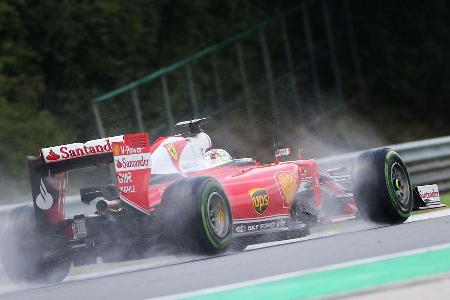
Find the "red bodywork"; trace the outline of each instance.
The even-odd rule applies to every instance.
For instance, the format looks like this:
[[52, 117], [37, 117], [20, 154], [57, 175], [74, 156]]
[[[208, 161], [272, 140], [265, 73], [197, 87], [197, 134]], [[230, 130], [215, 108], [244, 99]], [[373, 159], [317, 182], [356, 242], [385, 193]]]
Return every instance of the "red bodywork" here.
[[[212, 176], [220, 182], [229, 199], [234, 220], [255, 219], [277, 216], [289, 216], [290, 205], [293, 199], [285, 199], [282, 189], [277, 181], [276, 174], [283, 173], [292, 175], [295, 179], [295, 186], [286, 187], [297, 190], [301, 181], [306, 178], [311, 179], [313, 184], [315, 203], [318, 208], [320, 205], [320, 189], [318, 185], [318, 169], [314, 160], [300, 160], [291, 162], [284, 162], [277, 164], [261, 165], [257, 164], [244, 166], [222, 166], [202, 171], [189, 173], [188, 176]], [[160, 184], [150, 186], [149, 195], [149, 204], [150, 210], [154, 210], [160, 203], [162, 195], [166, 187], [174, 182], [170, 181]], [[268, 195], [268, 205], [267, 209], [260, 213], [254, 208], [250, 191], [257, 188], [266, 190]]]
[[[345, 192], [342, 186], [332, 180], [320, 180], [320, 173], [316, 161], [311, 159], [305, 160], [299, 157], [295, 160], [282, 162], [277, 156], [274, 163], [268, 164], [261, 164], [255, 161], [244, 165], [236, 165], [232, 163], [183, 174], [188, 177], [203, 176], [211, 176], [218, 180], [228, 197], [232, 212], [233, 224], [252, 223], [265, 220], [284, 218], [290, 218], [291, 206], [302, 182], [307, 182], [312, 193], [312, 203], [314, 211], [319, 211], [322, 205], [321, 189], [325, 189], [327, 193], [341, 197], [349, 197], [342, 205], [343, 213], [354, 216], [356, 209], [352, 196]], [[161, 183], [149, 185], [148, 212], [157, 210], [165, 189], [178, 179], [174, 179]], [[180, 163], [179, 159], [183, 150], [188, 144], [188, 139], [183, 139], [170, 144], [176, 149], [176, 153], [180, 154], [177, 158], [171, 156], [171, 162], [179, 172], [180, 170]], [[171, 147], [167, 147], [167, 138], [159, 138], [151, 147], [152, 153], [164, 146], [167, 151], [171, 152]], [[267, 195], [263, 208], [256, 206], [254, 196], [260, 194], [263, 198]]]
[[[314, 210], [319, 211], [322, 205], [321, 189], [325, 188], [328, 192], [339, 196], [348, 195], [340, 185], [331, 180], [320, 181], [320, 174], [315, 160], [304, 160], [300, 158], [292, 161], [280, 162], [278, 156], [272, 164], [261, 164], [255, 161], [251, 161], [243, 164], [237, 164], [232, 161], [219, 165], [186, 172], [180, 162], [184, 152], [192, 151], [193, 145], [193, 139], [181, 136], [158, 138], [153, 144], [149, 146], [148, 135], [144, 133], [125, 135], [119, 139], [111, 140], [106, 139], [98, 140], [97, 144], [106, 142], [104, 147], [109, 146], [108, 151], [112, 152], [116, 173], [116, 184], [120, 191], [121, 199], [146, 214], [151, 214], [158, 209], [165, 189], [180, 178], [199, 176], [210, 176], [215, 178], [222, 186], [229, 200], [232, 212], [233, 224], [263, 222], [267, 220], [285, 220], [290, 217], [291, 206], [299, 190], [301, 183], [308, 183], [312, 194], [312, 205]], [[50, 190], [55, 202], [51, 209], [41, 211], [50, 223], [59, 223], [64, 220], [64, 197], [66, 185], [66, 176], [67, 170], [40, 178]], [[167, 158], [168, 164], [172, 165], [175, 175], [180, 175], [169, 179], [151, 183], [153, 174], [151, 163], [160, 157], [162, 152]], [[43, 149], [41, 157], [53, 160], [57, 157], [53, 154], [61, 154], [60, 148], [68, 149], [76, 147], [72, 144]], [[207, 145], [194, 149], [193, 156], [204, 156], [211, 143], [209, 137], [205, 133], [200, 142]], [[343, 206], [346, 214], [354, 214], [356, 210], [351, 194]], [[191, 158], [185, 166], [196, 166], [196, 160]], [[38, 187], [33, 187], [35, 197], [42, 193]], [[84, 149], [88, 149], [87, 145], [95, 145], [92, 141], [84, 144]], [[274, 227], [287, 227], [285, 221]], [[142, 164], [149, 159], [148, 166]], [[45, 161], [48, 165], [55, 162]], [[98, 153], [92, 157], [99, 157]], [[70, 161], [66, 159], [62, 163]]]

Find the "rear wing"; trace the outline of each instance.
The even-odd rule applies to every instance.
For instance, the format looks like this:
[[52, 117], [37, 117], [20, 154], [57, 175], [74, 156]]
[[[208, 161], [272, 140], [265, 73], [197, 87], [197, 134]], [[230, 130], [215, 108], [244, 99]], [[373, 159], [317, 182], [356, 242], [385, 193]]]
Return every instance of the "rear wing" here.
[[116, 182], [121, 199], [143, 210], [147, 208], [144, 204], [148, 203], [147, 196], [151, 172], [151, 157], [148, 133], [136, 133], [93, 140], [85, 143], [76, 143], [45, 148], [41, 148], [39, 157], [28, 157], [28, 163], [33, 201], [40, 222], [57, 224], [64, 221], [64, 202], [67, 185], [67, 179], [68, 171], [85, 167], [109, 164], [114, 162]]
[[124, 135], [122, 135], [89, 141], [85, 143], [76, 143], [51, 147], [40, 149], [40, 157], [32, 157], [28, 159], [34, 162], [32, 162], [34, 168], [41, 172], [53, 174], [85, 167], [111, 163], [113, 162], [113, 153], [112, 144], [115, 142], [124, 142]]

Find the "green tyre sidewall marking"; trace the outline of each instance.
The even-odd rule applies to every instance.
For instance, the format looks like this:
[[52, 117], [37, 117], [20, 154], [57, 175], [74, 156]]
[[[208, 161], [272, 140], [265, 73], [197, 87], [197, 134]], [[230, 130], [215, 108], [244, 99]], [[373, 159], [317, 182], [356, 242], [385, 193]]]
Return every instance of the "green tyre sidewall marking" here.
[[[214, 181], [209, 181], [203, 189], [200, 204], [200, 208], [202, 219], [203, 228], [206, 234], [208, 239], [212, 246], [219, 250], [223, 249], [228, 245], [231, 238], [231, 234], [230, 234], [219, 241], [213, 238], [210, 227], [209, 228], [206, 213], [207, 205], [206, 205], [210, 190], [215, 187], [220, 191], [223, 189]], [[231, 221], [229, 226], [232, 226]]]
[[[390, 200], [394, 208], [399, 215], [403, 217], [409, 217], [410, 214], [409, 211], [406, 212], [401, 209], [400, 205], [397, 201], [397, 199], [395, 195], [394, 187], [392, 185], [391, 179], [391, 175], [389, 171], [389, 159], [393, 156], [397, 156], [398, 158], [398, 155], [395, 151], [391, 150], [386, 154], [385, 161], [385, 165], [384, 169], [385, 177], [386, 188], [387, 188]], [[406, 175], [407, 177], [409, 183], [410, 181], [409, 175], [406, 171]], [[410, 185], [408, 188], [410, 189]], [[411, 197], [411, 192], [410, 195]]]

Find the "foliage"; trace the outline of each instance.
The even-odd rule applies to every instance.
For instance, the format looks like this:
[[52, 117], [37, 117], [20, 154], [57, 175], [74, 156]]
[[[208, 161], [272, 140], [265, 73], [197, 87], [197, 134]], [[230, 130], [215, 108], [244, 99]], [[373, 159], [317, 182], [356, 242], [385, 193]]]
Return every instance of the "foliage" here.
[[5, 98], [0, 97], [0, 141], [0, 167], [1, 173], [0, 178], [2, 182], [0, 189], [3, 198], [10, 197], [14, 190], [19, 190], [24, 191], [24, 187], [30, 186], [25, 180], [27, 172], [25, 157], [28, 155], [38, 155], [39, 147], [66, 142], [71, 138], [70, 132], [58, 125], [55, 119], [49, 112], [32, 110], [29, 106], [21, 103], [8, 103]]
[[[1, 170], [10, 177], [19, 177], [23, 170], [23, 155], [35, 153], [39, 146], [90, 138], [96, 135], [90, 104], [92, 98], [152, 72], [213, 43], [218, 42], [276, 13], [280, 8], [297, 5], [298, 1], [277, 1], [141, 0], [131, 1], [109, 0], [48, 0], [44, 1], [22, 0], [2, 0], [0, 4], [0, 132], [2, 139], [0, 150]], [[449, 124], [448, 118], [441, 117], [448, 107], [450, 69], [449, 8], [448, 0], [437, 0], [432, 2], [410, 1], [407, 6], [398, 1], [349, 1], [363, 73], [367, 89], [363, 97], [355, 98], [353, 105], [387, 132], [391, 142], [397, 142], [398, 135], [389, 136], [389, 117], [403, 123], [413, 123], [415, 113], [425, 102], [434, 122], [420, 123], [399, 139], [445, 132]], [[353, 95], [355, 90], [353, 66], [346, 36], [345, 14], [340, 0], [328, 0], [347, 96]], [[323, 89], [332, 88], [334, 84], [329, 66], [329, 56], [319, 1], [310, 1], [313, 35], [317, 45], [320, 74]], [[299, 88], [309, 89], [312, 85], [309, 73], [301, 13], [288, 19], [294, 59], [299, 65]], [[245, 42], [247, 64], [251, 84], [263, 87], [255, 94], [256, 102], [266, 94], [257, 36]], [[224, 83], [230, 82], [227, 98], [239, 97], [233, 92], [240, 88], [232, 79], [238, 78], [235, 52], [222, 51], [218, 57]], [[270, 46], [275, 73], [281, 70], [276, 79], [287, 87], [283, 47], [275, 47], [273, 42]], [[211, 87], [210, 67], [197, 64], [194, 72], [200, 97], [211, 98], [210, 94], [201, 92], [202, 87]], [[186, 87], [169, 81], [174, 107], [183, 107], [189, 101], [186, 96]], [[291, 111], [285, 87], [280, 98], [285, 111]], [[278, 30], [273, 32], [268, 31], [268, 40], [280, 42], [280, 35]], [[302, 96], [307, 105], [315, 106], [314, 99]], [[149, 114], [148, 118], [162, 118], [162, 112]], [[258, 111], [264, 120], [264, 108], [260, 104]], [[111, 111], [123, 111], [123, 107], [112, 107]], [[155, 99], [154, 94], [147, 94], [145, 99]], [[374, 108], [383, 113], [373, 115]], [[147, 107], [155, 104], [146, 102]]]

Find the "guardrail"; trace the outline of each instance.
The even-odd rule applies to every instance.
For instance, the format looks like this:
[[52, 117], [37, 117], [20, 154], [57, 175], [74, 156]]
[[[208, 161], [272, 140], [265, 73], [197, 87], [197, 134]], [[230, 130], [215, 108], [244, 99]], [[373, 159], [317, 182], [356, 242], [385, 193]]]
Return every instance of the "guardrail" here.
[[[410, 174], [413, 185], [421, 185], [435, 183], [439, 185], [440, 191], [450, 191], [450, 136], [430, 139], [387, 146], [398, 152], [407, 166]], [[352, 163], [357, 156], [361, 151], [320, 159], [317, 161], [323, 170], [340, 166], [351, 167]]]
[[[439, 184], [439, 190], [445, 192], [450, 190], [450, 136], [430, 139], [393, 145], [388, 146], [398, 152], [406, 164], [412, 180], [412, 185], [421, 185], [435, 183]], [[343, 166], [350, 168], [354, 160], [362, 151], [358, 151], [350, 153], [318, 159], [318, 164], [323, 171], [333, 168]], [[67, 197], [66, 202], [66, 210], [69, 214], [71, 212], [80, 213], [92, 212], [96, 209], [93, 205], [89, 206], [82, 204], [78, 195], [72, 195]], [[12, 208], [17, 205], [7, 205], [5, 206], [0, 206], [0, 213]]]

